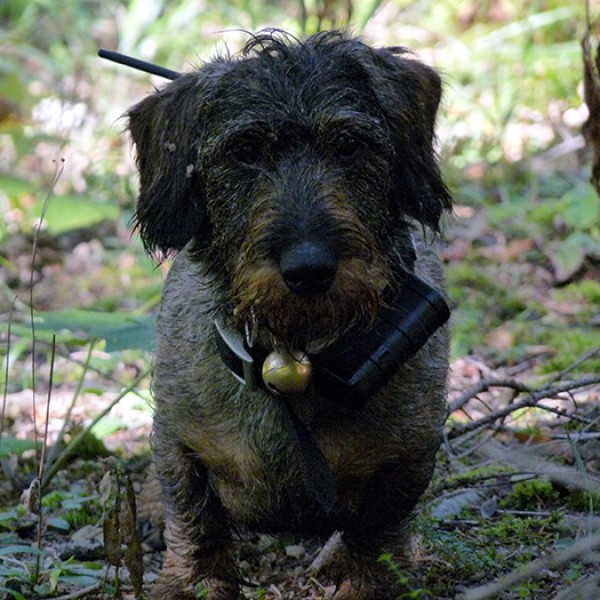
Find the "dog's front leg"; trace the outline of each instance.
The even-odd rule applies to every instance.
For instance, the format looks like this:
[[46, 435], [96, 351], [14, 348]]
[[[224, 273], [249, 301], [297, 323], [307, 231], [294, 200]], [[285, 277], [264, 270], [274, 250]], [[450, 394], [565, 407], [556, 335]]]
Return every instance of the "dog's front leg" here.
[[410, 522], [413, 508], [429, 483], [433, 466], [433, 458], [424, 456], [421, 463], [411, 464], [407, 461], [401, 464], [394, 464], [383, 467], [374, 478], [364, 498], [354, 523], [344, 531], [345, 548], [341, 557], [342, 578], [334, 600], [394, 600], [399, 592], [398, 578], [387, 562], [380, 559], [383, 554], [390, 554], [393, 564], [400, 569], [410, 567]]
[[173, 444], [173, 438], [166, 436], [157, 427], [153, 442], [155, 463], [163, 494], [163, 504], [165, 508], [165, 536], [167, 548], [163, 567], [152, 594], [153, 600], [191, 600], [200, 597], [210, 600], [236, 600], [240, 598], [238, 575], [230, 553], [231, 535], [224, 510], [211, 488], [206, 468], [192, 451], [184, 447]]

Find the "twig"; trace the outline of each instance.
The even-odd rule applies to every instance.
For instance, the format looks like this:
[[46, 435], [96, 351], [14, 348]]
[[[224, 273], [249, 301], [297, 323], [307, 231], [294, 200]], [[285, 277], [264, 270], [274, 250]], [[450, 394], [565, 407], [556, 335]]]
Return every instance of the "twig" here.
[[[91, 348], [85, 360], [79, 360], [75, 358], [67, 352], [59, 352], [59, 356], [65, 358], [75, 365], [82, 367], [85, 372], [90, 372], [98, 375], [108, 382], [121, 385], [121, 381], [118, 377], [106, 372], [90, 363], [92, 357], [90, 354]], [[75, 390], [75, 395], [79, 395], [83, 388], [84, 381], [80, 378], [76, 392]], [[133, 390], [131, 391], [135, 393], [143, 400], [147, 400], [147, 397], [140, 393]], [[95, 344], [99, 341], [96, 339], [92, 339], [89, 344]]]
[[[33, 295], [34, 285], [34, 270], [37, 257], [38, 243], [43, 220], [46, 214], [54, 189], [64, 170], [64, 160], [62, 158], [60, 168], [55, 161], [55, 170], [52, 185], [46, 195], [39, 222], [33, 233], [32, 254], [30, 272], [29, 307], [30, 315], [31, 341], [32, 346], [31, 355], [32, 406], [32, 417], [34, 436], [36, 441], [35, 450], [39, 473], [43, 473], [43, 462], [47, 441], [48, 423], [48, 415], [46, 421], [44, 439], [41, 451], [38, 446], [37, 401], [36, 389], [37, 385], [36, 376], [36, 331], [35, 327]], [[38, 522], [37, 545], [41, 549], [42, 526], [43, 521], [40, 496], [38, 511]], [[37, 554], [33, 577], [36, 584], [39, 580], [41, 565], [41, 557]], [[53, 373], [55, 352], [55, 340], [53, 340], [53, 351], [51, 367], [51, 378]], [[47, 408], [47, 416], [49, 413], [51, 385], [50, 385]], [[37, 481], [41, 481], [40, 476]]]
[[333, 557], [343, 546], [342, 538], [340, 532], [335, 532], [323, 546], [308, 568], [308, 572], [314, 574], [318, 573], [321, 569], [332, 561]]
[[554, 382], [558, 381], [564, 378], [564, 376], [568, 374], [585, 362], [596, 356], [600, 354], [600, 346], [599, 346], [584, 354], [578, 359], [570, 365], [558, 373], [551, 381]]
[[0, 417], [0, 446], [1, 448], [3, 438], [5, 418], [8, 395], [8, 388], [10, 360], [11, 340], [11, 335], [12, 317], [16, 301], [16, 297], [12, 301], [9, 313], [8, 321], [7, 338], [5, 364], [5, 377], [3, 389], [2, 406]]
[[[64, 170], [64, 159], [61, 159], [61, 165], [55, 162], [55, 170], [54, 175], [50, 189], [47, 193], [45, 199], [42, 209], [39, 222], [33, 233], [31, 266], [30, 271], [29, 306], [32, 344], [31, 360], [32, 400], [32, 419], [35, 439], [38, 440], [37, 413], [36, 384], [36, 336], [34, 316], [33, 290], [34, 288], [34, 268], [37, 258], [38, 242], [43, 220], [47, 212], [48, 208], [54, 189]], [[40, 463], [40, 452], [36, 443], [36, 460]]]
[[596, 440], [600, 439], [600, 432], [584, 432], [580, 433], [576, 432], [571, 432], [564, 434], [553, 434], [551, 437], [556, 440], [570, 440], [576, 442], [581, 441], [585, 441]]
[[[50, 369], [45, 421], [44, 428], [44, 434], [41, 451], [39, 456], [38, 473], [37, 481], [41, 483], [44, 472], [44, 465], [48, 442], [48, 436], [50, 408], [52, 394], [56, 353], [56, 336], [53, 334], [50, 362]], [[44, 516], [44, 511], [42, 507], [41, 496], [41, 492], [36, 502], [39, 504], [35, 507], [38, 516], [37, 531], [37, 547], [42, 549], [42, 543]], [[34, 581], [38, 582], [41, 570], [41, 556], [39, 553], [36, 557], [34, 576]]]
[[44, 431], [40, 460], [38, 467], [38, 478], [42, 480], [44, 472], [47, 447], [48, 443], [48, 433], [50, 416], [50, 408], [52, 395], [54, 376], [54, 371], [56, 356], [56, 335], [52, 335], [52, 340], [50, 362], [49, 366], [50, 368], [48, 382], [48, 387], [46, 411]]
[[[85, 376], [88, 370], [97, 340], [93, 339], [90, 343], [85, 362], [82, 363], [83, 371], [79, 378], [77, 387], [74, 394], [69, 407], [64, 417], [61, 429], [57, 437], [57, 443], [52, 446], [47, 458], [47, 467], [51, 466], [60, 450], [61, 442], [64, 441], [67, 428], [71, 423], [71, 419], [72, 413], [83, 388]], [[43, 478], [41, 474], [39, 478]]]
[[492, 388], [506, 388], [521, 392], [532, 392], [531, 388], [519, 381], [514, 379], [505, 379], [485, 378], [462, 393], [455, 401], [450, 404], [449, 409], [451, 413], [456, 411], [462, 408], [472, 399], [476, 397], [480, 393], [488, 391]]
[[502, 445], [491, 442], [480, 448], [481, 453], [492, 460], [502, 463], [507, 463], [517, 467], [522, 471], [543, 475], [556, 482], [568, 487], [575, 488], [594, 494], [600, 493], [600, 480], [578, 471], [571, 467], [565, 467], [546, 461], [540, 457], [535, 455], [513, 450]]
[[553, 596], [552, 600], [573, 600], [574, 598], [578, 600], [597, 600], [600, 588], [600, 574], [596, 574], [591, 576], [585, 576], [579, 579], [571, 586], [558, 592], [558, 594]]
[[456, 597], [460, 600], [485, 600], [493, 597], [522, 581], [536, 576], [544, 569], [555, 569], [572, 561], [583, 555], [587, 555], [600, 547], [600, 533], [581, 539], [563, 551], [545, 556], [530, 562], [497, 579], [495, 582], [472, 589]]
[[75, 436], [68, 445], [58, 457], [52, 466], [46, 471], [42, 484], [42, 490], [68, 459], [72, 455], [94, 426], [111, 411], [118, 402], [140, 384], [141, 381], [150, 375], [151, 368], [144, 372], [132, 383], [126, 388], [101, 412], [95, 417], [88, 427]]
[[[518, 401], [498, 409], [481, 418], [469, 423], [456, 425], [448, 431], [448, 438], [453, 439], [473, 430], [481, 428], [514, 412], [523, 408], [529, 408], [536, 407], [556, 414], [560, 416], [567, 416], [566, 411], [538, 404], [541, 400], [555, 398], [560, 394], [594, 385], [600, 384], [600, 375], [590, 375], [576, 381], [550, 385], [532, 391], [521, 383], [510, 380], [493, 380], [483, 381], [477, 386], [468, 391], [472, 399], [477, 393], [488, 390], [493, 387], [502, 387], [528, 392], [527, 396]], [[459, 400], [464, 404], [469, 400], [465, 400], [466, 392]], [[458, 410], [453, 407], [459, 403], [451, 403], [450, 411]], [[477, 388], [480, 392], [471, 391]], [[573, 418], [577, 416], [569, 415]]]
[[83, 589], [75, 591], [71, 593], [61, 596], [55, 598], [55, 600], [76, 600], [87, 597], [90, 594], [94, 593], [98, 591], [102, 588], [103, 584], [102, 583], [98, 583]]
[[588, 36], [591, 28], [590, 9], [590, 5], [589, 0], [585, 0], [585, 6], [586, 26], [586, 31]]
[[308, 16], [306, 5], [304, 0], [299, 0], [300, 10], [300, 15], [299, 20], [301, 27], [301, 32], [305, 35], [307, 30]]

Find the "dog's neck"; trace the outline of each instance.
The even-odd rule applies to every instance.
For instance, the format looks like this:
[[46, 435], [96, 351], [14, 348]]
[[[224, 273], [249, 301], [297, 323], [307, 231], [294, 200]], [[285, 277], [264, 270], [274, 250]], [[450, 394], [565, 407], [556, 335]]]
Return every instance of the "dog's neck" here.
[[[348, 406], [360, 408], [409, 360], [417, 353], [428, 340], [449, 318], [450, 310], [443, 296], [427, 283], [409, 271], [403, 271], [399, 280], [398, 291], [388, 306], [381, 306], [376, 322], [367, 329], [360, 327], [352, 328], [333, 344], [315, 353], [305, 353], [312, 364], [312, 384], [318, 396]], [[218, 312], [214, 321], [214, 333], [217, 347], [223, 362], [241, 384], [252, 390], [273, 390], [264, 382], [262, 373], [264, 360], [274, 349], [253, 343], [248, 332], [242, 332], [233, 325], [230, 316]]]

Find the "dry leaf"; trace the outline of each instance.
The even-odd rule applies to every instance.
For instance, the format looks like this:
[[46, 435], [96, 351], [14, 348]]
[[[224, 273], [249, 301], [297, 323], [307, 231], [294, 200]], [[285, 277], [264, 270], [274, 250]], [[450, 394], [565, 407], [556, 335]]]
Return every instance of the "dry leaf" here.
[[136, 599], [142, 596], [143, 578], [143, 554], [136, 524], [136, 501], [132, 483], [128, 476], [120, 471], [118, 467], [114, 467], [110, 472], [109, 477], [105, 476], [101, 483], [101, 496], [104, 502], [104, 511], [103, 526], [105, 553], [107, 561], [114, 566], [118, 567], [124, 563], [128, 570]]

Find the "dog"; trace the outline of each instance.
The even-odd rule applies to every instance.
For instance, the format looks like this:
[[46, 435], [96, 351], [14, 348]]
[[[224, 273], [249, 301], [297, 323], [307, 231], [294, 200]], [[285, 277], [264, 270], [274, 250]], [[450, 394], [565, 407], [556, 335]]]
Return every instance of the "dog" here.
[[[425, 334], [416, 334], [431, 310], [417, 315], [417, 307], [431, 302], [410, 295], [418, 288], [444, 311], [444, 274], [433, 244], [443, 215], [451, 209], [451, 196], [440, 173], [434, 128], [442, 91], [440, 75], [403, 48], [374, 48], [341, 30], [319, 33], [302, 41], [274, 29], [253, 34], [240, 54], [220, 56], [147, 96], [128, 111], [128, 126], [135, 148], [141, 186], [134, 220], [147, 252], [160, 259], [176, 255], [166, 282], [157, 323], [159, 338], [153, 365], [154, 422], [152, 448], [163, 497], [167, 551], [153, 598], [182, 600], [194, 598], [201, 588], [209, 599], [242, 599], [240, 575], [231, 551], [237, 531], [288, 532], [313, 536], [342, 532], [343, 544], [336, 558], [336, 600], [393, 599], [395, 584], [379, 555], [391, 552], [395, 561], [408, 560], [410, 515], [430, 482], [447, 412], [445, 391], [448, 363], [448, 327], [444, 313]], [[412, 321], [406, 331], [422, 339], [402, 358], [395, 347], [396, 321]], [[386, 313], [391, 331], [376, 327]]]

